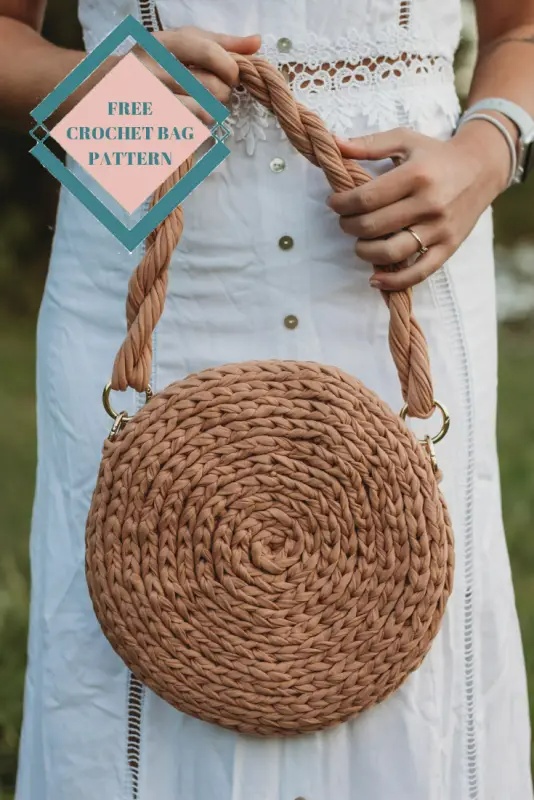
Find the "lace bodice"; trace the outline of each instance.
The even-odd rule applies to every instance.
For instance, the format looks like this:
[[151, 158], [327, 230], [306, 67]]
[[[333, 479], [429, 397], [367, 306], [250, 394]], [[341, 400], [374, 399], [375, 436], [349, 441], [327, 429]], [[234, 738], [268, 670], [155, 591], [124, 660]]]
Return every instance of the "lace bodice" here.
[[[329, 129], [341, 135], [353, 130], [362, 116], [367, 127], [384, 130], [401, 124], [419, 127], [438, 113], [444, 114], [452, 126], [460, 110], [454, 84], [453, 58], [459, 39], [461, 20], [459, 0], [305, 0], [209, 0], [194, 4], [181, 0], [157, 0], [157, 10], [165, 28], [193, 25], [215, 31], [240, 34], [259, 33], [263, 36], [260, 54], [281, 70], [297, 99], [318, 113]], [[155, 1], [148, 0], [80, 0], [80, 14], [87, 50], [91, 49], [129, 12], [149, 26], [155, 24]], [[286, 137], [275, 119], [240, 86], [232, 95], [230, 123], [234, 143], [251, 156], [266, 137], [266, 129], [271, 125], [279, 128], [279, 136]]]
[[[318, 113], [331, 131], [341, 135], [350, 130], [357, 115], [363, 115], [371, 126], [390, 129], [401, 122], [415, 126], [422, 118], [435, 114], [437, 104], [448, 111], [452, 122], [456, 112], [457, 103], [453, 86], [454, 77], [451, 61], [444, 56], [416, 54], [414, 41], [403, 31], [392, 31], [393, 36], [382, 41], [368, 39], [352, 27], [344, 35], [332, 40], [313, 33], [300, 37], [295, 41], [291, 52], [279, 52], [275, 35], [265, 34], [260, 53], [283, 72], [297, 100]], [[265, 128], [272, 123], [279, 128], [281, 137], [286, 138], [277, 119], [243, 89], [237, 88], [232, 99], [232, 113], [229, 120], [236, 142], [244, 141], [247, 153], [252, 156], [257, 142], [265, 138]], [[434, 100], [430, 103], [427, 89], [440, 85]]]

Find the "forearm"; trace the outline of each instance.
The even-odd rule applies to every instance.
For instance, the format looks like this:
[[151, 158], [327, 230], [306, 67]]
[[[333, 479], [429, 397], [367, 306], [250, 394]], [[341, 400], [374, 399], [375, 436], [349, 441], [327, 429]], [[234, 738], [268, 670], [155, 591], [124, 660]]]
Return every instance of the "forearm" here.
[[[0, 40], [2, 44], [0, 51], [0, 118], [5, 125], [27, 131], [31, 125], [30, 112], [69, 73], [75, 68], [85, 56], [85, 52], [61, 48], [47, 41], [33, 28], [22, 22], [8, 17], [0, 16]], [[62, 105], [57, 114], [49, 123], [55, 121], [66, 113], [84, 93], [107, 72], [115, 59], [108, 59], [105, 64], [90, 77], [77, 92]]]
[[[517, 103], [534, 117], [534, 96], [533, 85], [534, 65], [534, 24], [514, 27], [497, 36], [481, 39], [472, 82], [467, 100], [468, 107], [479, 101], [489, 97], [501, 97]], [[496, 194], [500, 193], [507, 185], [510, 167], [510, 156], [504, 137], [498, 129], [485, 121], [474, 120], [461, 127], [454, 139], [474, 155], [482, 153], [486, 161], [488, 180], [494, 182]], [[508, 129], [514, 141], [518, 140], [518, 132], [514, 124], [505, 116], [494, 110], [486, 112], [495, 117]]]
[[534, 23], [511, 29], [497, 37], [487, 41], [481, 40], [472, 83], [468, 98], [468, 104], [470, 105], [486, 97], [502, 97], [517, 103], [534, 117]]

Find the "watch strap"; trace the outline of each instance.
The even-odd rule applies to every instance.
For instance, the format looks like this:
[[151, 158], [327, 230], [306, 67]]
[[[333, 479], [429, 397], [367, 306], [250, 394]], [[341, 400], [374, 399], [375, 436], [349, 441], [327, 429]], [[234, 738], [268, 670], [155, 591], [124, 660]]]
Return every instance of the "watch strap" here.
[[469, 115], [474, 112], [492, 110], [500, 112], [511, 120], [517, 128], [522, 139], [528, 141], [530, 136], [534, 136], [534, 120], [527, 111], [517, 104], [505, 98], [485, 98], [468, 107], [465, 113]]

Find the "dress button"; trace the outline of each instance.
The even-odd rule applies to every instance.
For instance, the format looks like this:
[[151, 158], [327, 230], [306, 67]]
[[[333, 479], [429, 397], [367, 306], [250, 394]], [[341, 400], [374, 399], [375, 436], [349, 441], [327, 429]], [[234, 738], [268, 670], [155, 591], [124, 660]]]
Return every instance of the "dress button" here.
[[[284, 323], [285, 327], [289, 329], [293, 329], [297, 327], [298, 323], [298, 319], [295, 315], [292, 314], [288, 315], [284, 318]], [[299, 797], [295, 799], [299, 800]], [[300, 800], [304, 800], [302, 798]]]
[[291, 236], [285, 235], [280, 238], [278, 242], [279, 246], [282, 250], [289, 250], [294, 246], [294, 241]]
[[292, 41], [286, 37], [281, 37], [277, 42], [277, 48], [279, 52], [287, 52], [291, 49], [292, 45]]
[[286, 164], [283, 158], [276, 157], [271, 160], [270, 165], [270, 169], [275, 173], [282, 172], [285, 168]]

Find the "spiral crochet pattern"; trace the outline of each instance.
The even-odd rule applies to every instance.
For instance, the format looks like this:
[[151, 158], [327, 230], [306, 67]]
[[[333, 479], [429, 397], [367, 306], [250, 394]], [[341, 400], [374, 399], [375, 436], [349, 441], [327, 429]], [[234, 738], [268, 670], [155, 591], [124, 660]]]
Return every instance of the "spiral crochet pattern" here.
[[[191, 375], [160, 391], [106, 443], [86, 528], [86, 573], [93, 606], [106, 637], [134, 674], [164, 699], [186, 713], [244, 733], [282, 736], [316, 731], [341, 722], [390, 695], [422, 661], [438, 631], [452, 586], [454, 559], [450, 520], [427, 452], [396, 413], [362, 383], [336, 367], [313, 362], [268, 360], [228, 364]], [[177, 208], [151, 236], [145, 256], [130, 281], [127, 308], [128, 333], [115, 362], [112, 387], [145, 389], [150, 372], [152, 331], [163, 309], [169, 260], [183, 228], [182, 208]], [[343, 161], [334, 140], [317, 116], [294, 101], [281, 75], [261, 58], [236, 56], [243, 84], [277, 115], [292, 142], [310, 160], [323, 168], [334, 189], [348, 188], [369, 179], [360, 167]], [[412, 315], [410, 293], [400, 292], [388, 298], [391, 315], [390, 344], [410, 413], [427, 418], [434, 406], [425, 340]]]

